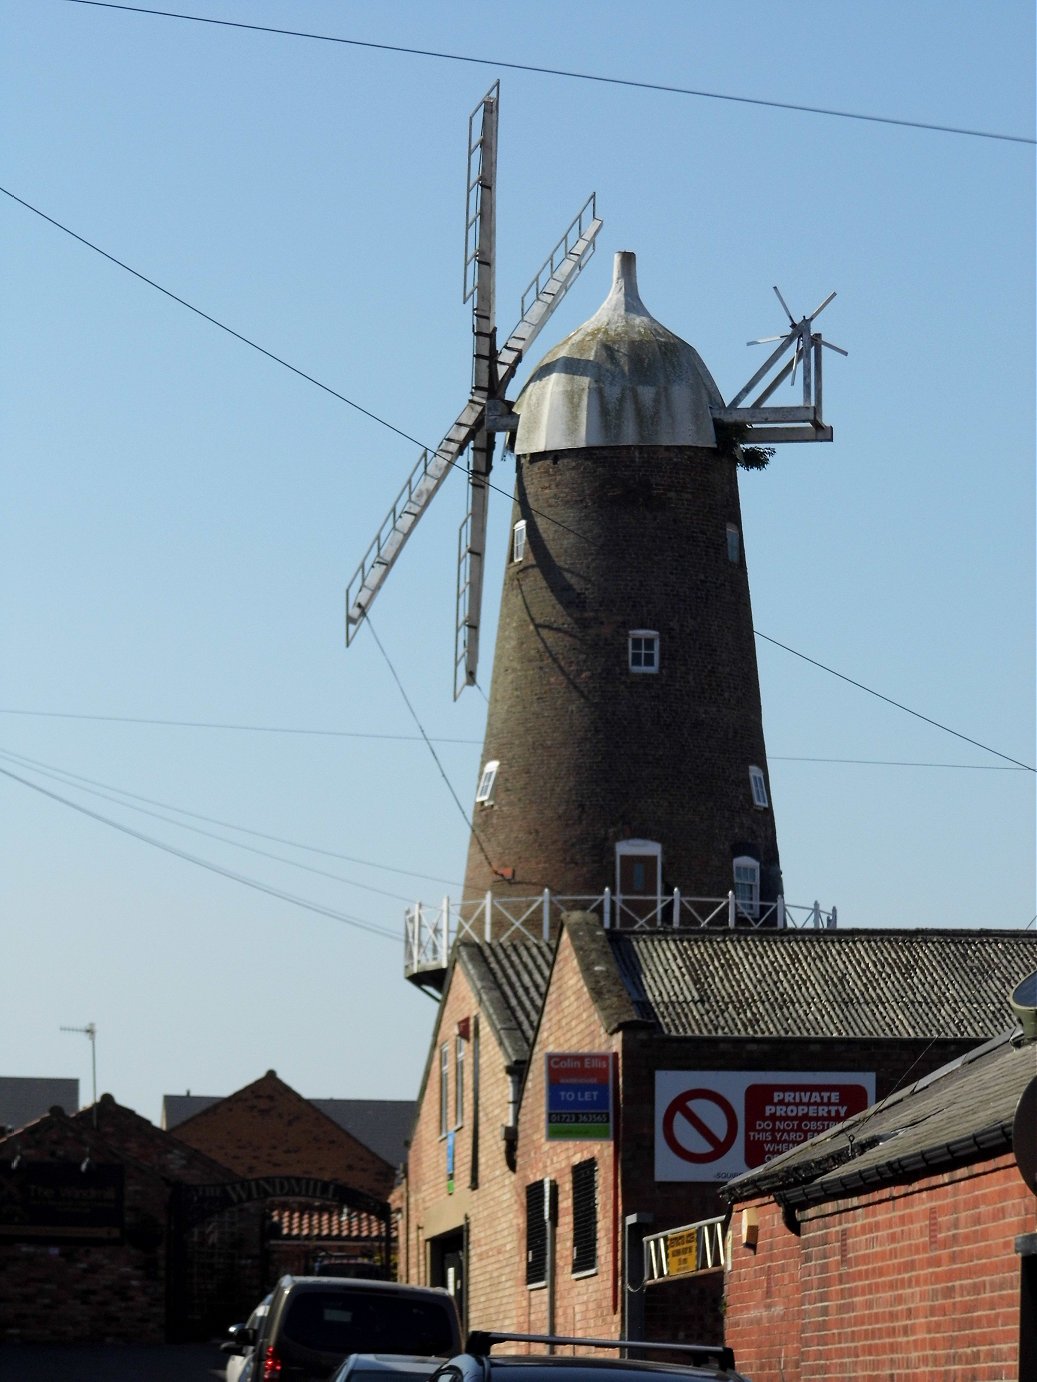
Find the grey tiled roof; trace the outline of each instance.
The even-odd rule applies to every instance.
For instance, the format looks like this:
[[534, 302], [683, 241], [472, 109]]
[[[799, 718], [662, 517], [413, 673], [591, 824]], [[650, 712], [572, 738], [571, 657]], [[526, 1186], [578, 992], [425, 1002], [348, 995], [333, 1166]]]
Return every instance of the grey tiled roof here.
[[79, 1082], [76, 1078], [20, 1077], [0, 1077], [0, 1128], [18, 1129], [46, 1115], [52, 1107], [59, 1106], [70, 1115], [75, 1114], [79, 1107]]
[[406, 1142], [410, 1137], [417, 1107], [416, 1100], [381, 1100], [313, 1099], [309, 1101], [391, 1166], [396, 1167], [406, 1160]]
[[665, 1035], [779, 1037], [987, 1038], [1013, 1021], [1008, 996], [1021, 979], [1037, 966], [1037, 935], [1031, 932], [908, 931], [904, 930], [790, 931], [702, 931], [679, 933], [609, 933], [612, 951], [638, 1015], [655, 1023]]
[[720, 1193], [736, 1202], [765, 1192], [793, 1202], [818, 1201], [880, 1183], [1003, 1152], [1011, 1146], [1014, 1114], [1023, 1090], [1037, 1075], [1037, 1042], [1023, 1042], [1018, 1031], [1001, 1035], [825, 1133], [729, 1182]]
[[549, 943], [529, 941], [487, 945], [474, 942], [461, 942], [458, 947], [458, 958], [502, 1049], [507, 1063], [518, 1063], [526, 1060], [547, 989], [553, 948]]
[[[417, 1106], [414, 1100], [309, 1099], [310, 1103], [392, 1167], [396, 1167], [406, 1159], [405, 1143], [410, 1135]], [[162, 1126], [169, 1131], [215, 1104], [222, 1102], [223, 1096], [199, 1096], [188, 1095], [165, 1095], [163, 1099]]]

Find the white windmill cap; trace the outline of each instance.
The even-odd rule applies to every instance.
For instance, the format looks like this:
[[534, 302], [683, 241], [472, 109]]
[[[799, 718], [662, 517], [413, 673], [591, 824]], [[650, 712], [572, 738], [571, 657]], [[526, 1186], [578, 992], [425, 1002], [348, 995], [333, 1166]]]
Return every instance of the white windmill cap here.
[[540, 360], [514, 406], [519, 418], [514, 449], [520, 455], [560, 450], [623, 446], [717, 446], [711, 409], [724, 407], [721, 395], [697, 351], [654, 319], [642, 303], [637, 288], [635, 254], [629, 251], [616, 252], [612, 290], [597, 312]]

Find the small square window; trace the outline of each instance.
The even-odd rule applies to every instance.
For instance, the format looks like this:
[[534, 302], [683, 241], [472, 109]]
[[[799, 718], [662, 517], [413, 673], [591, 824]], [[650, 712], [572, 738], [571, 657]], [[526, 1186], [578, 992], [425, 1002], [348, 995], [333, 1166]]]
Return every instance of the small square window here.
[[499, 764], [498, 760], [490, 760], [485, 765], [479, 783], [475, 799], [477, 803], [486, 804], [492, 803], [495, 780]]
[[749, 774], [753, 804], [758, 808], [765, 809], [769, 807], [769, 801], [765, 779], [762, 771], [756, 764], [749, 767]]
[[659, 636], [656, 631], [646, 630], [632, 630], [629, 635], [628, 653], [630, 671], [638, 673], [654, 673], [658, 671], [659, 663]]
[[512, 563], [518, 563], [524, 559], [526, 548], [526, 535], [527, 525], [526, 520], [521, 520], [513, 526], [512, 549]]

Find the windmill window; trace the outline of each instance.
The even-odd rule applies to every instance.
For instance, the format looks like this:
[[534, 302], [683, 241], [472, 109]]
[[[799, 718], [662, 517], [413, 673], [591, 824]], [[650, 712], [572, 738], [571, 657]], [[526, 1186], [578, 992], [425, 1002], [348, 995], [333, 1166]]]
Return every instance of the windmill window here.
[[512, 561], [516, 563], [521, 562], [524, 558], [526, 550], [526, 535], [527, 525], [526, 520], [521, 520], [513, 526], [512, 545]]
[[739, 563], [741, 553], [740, 530], [735, 524], [729, 523], [726, 526], [726, 533], [727, 555], [730, 562]]
[[656, 673], [659, 667], [659, 635], [657, 631], [639, 629], [630, 631], [629, 638], [629, 668], [632, 673]]
[[490, 760], [485, 764], [476, 793], [476, 802], [485, 805], [492, 804], [495, 780], [499, 764], [499, 760]]
[[588, 1274], [597, 1271], [598, 1177], [596, 1159], [591, 1159], [577, 1163], [572, 1168], [572, 1222], [573, 1226], [572, 1275]]
[[740, 914], [755, 918], [759, 913], [760, 887], [760, 866], [758, 861], [750, 856], [739, 856], [734, 859], [733, 864], [735, 898]]
[[768, 808], [769, 801], [765, 779], [762, 771], [756, 764], [749, 767], [749, 776], [753, 803], [755, 807], [762, 809]]

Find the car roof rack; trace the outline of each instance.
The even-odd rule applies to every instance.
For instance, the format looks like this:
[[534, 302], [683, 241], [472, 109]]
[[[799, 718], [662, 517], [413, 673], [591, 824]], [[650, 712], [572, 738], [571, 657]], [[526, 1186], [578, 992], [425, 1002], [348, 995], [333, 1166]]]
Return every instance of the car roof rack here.
[[470, 1332], [467, 1338], [466, 1352], [478, 1356], [486, 1356], [494, 1345], [513, 1342], [588, 1347], [607, 1349], [631, 1349], [645, 1351], [688, 1353], [694, 1363], [714, 1363], [723, 1370], [733, 1369], [735, 1365], [733, 1350], [724, 1345], [689, 1344], [625, 1339], [620, 1340], [552, 1335], [542, 1335], [478, 1330]]

